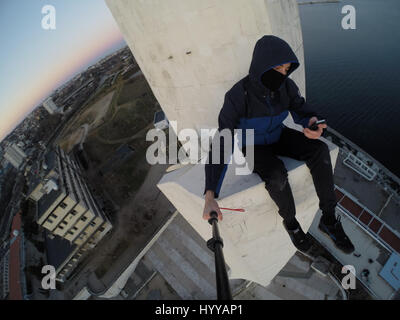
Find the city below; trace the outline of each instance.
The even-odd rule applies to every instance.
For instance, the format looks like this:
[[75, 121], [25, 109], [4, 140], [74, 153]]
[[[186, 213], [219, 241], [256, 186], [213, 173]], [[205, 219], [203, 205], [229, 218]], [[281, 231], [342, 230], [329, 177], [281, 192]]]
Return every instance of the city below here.
[[[204, 170], [199, 164], [175, 165], [162, 164], [150, 165], [146, 158], [146, 151], [151, 144], [146, 135], [151, 128], [169, 133], [170, 123], [128, 46], [102, 59], [57, 89], [29, 114], [0, 144], [0, 300], [204, 300], [217, 298], [216, 275], [214, 255], [202, 232], [208, 226], [198, 211], [198, 220], [191, 219], [184, 211], [191, 206], [197, 209], [202, 196], [201, 184], [197, 181]], [[344, 228], [354, 242], [356, 249], [352, 254], [344, 254], [318, 232], [319, 209], [308, 231], [313, 240], [312, 255], [295, 251], [285, 234], [287, 242], [295, 253], [266, 286], [259, 281], [232, 277], [229, 282], [233, 298], [239, 300], [265, 299], [284, 300], [399, 299], [400, 280], [400, 221], [398, 217], [400, 200], [400, 180], [375, 159], [329, 126], [323, 137], [329, 144], [331, 155], [335, 158], [334, 178], [337, 201], [336, 215], [340, 216]], [[227, 242], [224, 250], [237, 265], [249, 266], [253, 260], [246, 260], [256, 249], [239, 252], [239, 246], [258, 242], [244, 231], [250, 218], [237, 209], [236, 214], [227, 214], [231, 223], [225, 230]], [[301, 179], [308, 179], [312, 188], [311, 178], [304, 163], [295, 166], [290, 161], [295, 193], [307, 211], [316, 201], [301, 184]], [[227, 177], [227, 195], [261, 189], [251, 178], [237, 184]], [[350, 289], [343, 286], [343, 266], [354, 266], [355, 287]], [[233, 249], [227, 230], [248, 238]], [[175, 63], [172, 55], [165, 58], [166, 63]], [[183, 57], [190, 59], [192, 51], [186, 50]], [[253, 203], [249, 199], [249, 207], [262, 210]], [[228, 275], [236, 271], [228, 265]], [[281, 236], [282, 232], [276, 227], [273, 231]], [[304, 0], [304, 4], [320, 2]], [[232, 259], [233, 252], [241, 259]], [[168, 153], [168, 147], [159, 152]]]

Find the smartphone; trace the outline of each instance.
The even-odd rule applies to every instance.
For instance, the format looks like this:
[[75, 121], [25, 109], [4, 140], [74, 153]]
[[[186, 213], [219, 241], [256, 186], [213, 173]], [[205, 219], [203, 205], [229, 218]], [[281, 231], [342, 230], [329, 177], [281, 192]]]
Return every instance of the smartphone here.
[[327, 122], [326, 121], [325, 119], [320, 119], [322, 120], [319, 120], [313, 123], [309, 128], [309, 129], [314, 131], [318, 130], [318, 124], [322, 124]]

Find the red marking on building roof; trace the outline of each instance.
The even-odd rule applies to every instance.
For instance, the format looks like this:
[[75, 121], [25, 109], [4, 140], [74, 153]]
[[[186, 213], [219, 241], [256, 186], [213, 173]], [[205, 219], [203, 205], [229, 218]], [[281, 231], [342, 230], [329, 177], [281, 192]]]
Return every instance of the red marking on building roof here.
[[[374, 215], [374, 213], [370, 213], [362, 207], [346, 196], [338, 203], [342, 207], [361, 222], [369, 227], [370, 230], [374, 233], [377, 238], [379, 238], [385, 242], [394, 250], [400, 253], [400, 237], [389, 229], [385, 224], [385, 223], [380, 221], [377, 216]], [[335, 188], [335, 192], [337, 196], [344, 193]]]
[[374, 220], [370, 223], [369, 228], [375, 233], [377, 233], [382, 225], [382, 224], [379, 220], [375, 219], [372, 219]]
[[335, 189], [335, 193], [336, 195], [337, 201], [339, 201], [343, 198], [344, 194], [340, 191], [337, 189]]
[[[10, 247], [9, 268], [9, 286], [10, 290], [8, 300], [22, 300], [22, 295], [20, 281], [20, 242], [21, 237], [19, 234], [13, 243], [12, 243]], [[19, 211], [13, 218], [11, 233], [11, 240], [14, 236], [13, 231], [17, 229], [20, 233], [21, 227], [21, 215]]]
[[384, 226], [380, 232], [379, 235], [381, 238], [395, 250], [398, 252], [400, 252], [400, 238], [399, 238], [390, 230], [385, 226]]
[[358, 217], [359, 217], [363, 209], [362, 207], [361, 207], [346, 196], [340, 201], [340, 205], [342, 206], [352, 214], [353, 216]]
[[368, 225], [372, 218], [372, 215], [368, 213], [368, 212], [364, 210], [359, 218], [360, 221], [366, 225]]

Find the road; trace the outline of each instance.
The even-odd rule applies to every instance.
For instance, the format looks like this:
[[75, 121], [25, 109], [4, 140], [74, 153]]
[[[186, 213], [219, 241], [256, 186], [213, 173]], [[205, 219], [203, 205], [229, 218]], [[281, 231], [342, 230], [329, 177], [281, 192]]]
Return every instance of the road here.
[[2, 224], [0, 228], [1, 240], [2, 243], [7, 240], [10, 234], [10, 229], [12, 220], [14, 216], [20, 209], [20, 205], [22, 197], [22, 192], [24, 184], [23, 183], [24, 178], [22, 169], [18, 174], [13, 188], [12, 197], [7, 207], [4, 211], [5, 213], [5, 217], [3, 217]]

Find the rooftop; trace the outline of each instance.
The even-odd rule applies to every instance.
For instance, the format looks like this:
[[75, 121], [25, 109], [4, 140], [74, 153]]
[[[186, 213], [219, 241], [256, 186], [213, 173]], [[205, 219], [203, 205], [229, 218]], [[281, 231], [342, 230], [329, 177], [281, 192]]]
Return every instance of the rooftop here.
[[[40, 161], [34, 162], [30, 170], [29, 184], [28, 195], [34, 190], [37, 186], [52, 170], [57, 168], [57, 155], [54, 151], [50, 151], [44, 155]], [[42, 164], [46, 164], [45, 168]]]
[[38, 202], [38, 220], [46, 211], [55, 201], [61, 194], [65, 193], [62, 187], [60, 185], [58, 190], [52, 190], [49, 194], [45, 194]]
[[334, 180], [337, 187], [336, 190], [338, 201], [338, 206], [348, 212], [353, 219], [367, 229], [373, 237], [382, 240], [394, 250], [400, 253], [400, 219], [398, 219], [399, 205], [393, 197], [374, 181], [369, 181], [344, 165], [343, 162], [346, 156], [342, 149], [338, 156], [335, 169]]

